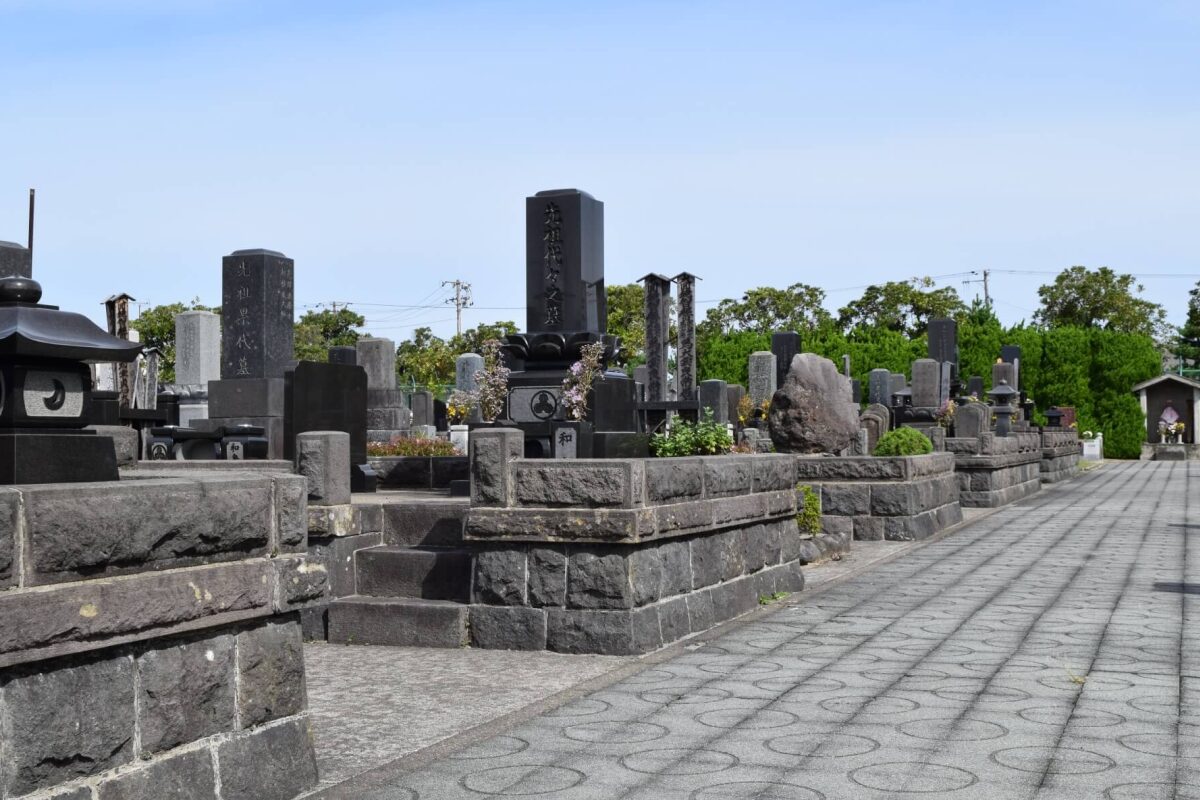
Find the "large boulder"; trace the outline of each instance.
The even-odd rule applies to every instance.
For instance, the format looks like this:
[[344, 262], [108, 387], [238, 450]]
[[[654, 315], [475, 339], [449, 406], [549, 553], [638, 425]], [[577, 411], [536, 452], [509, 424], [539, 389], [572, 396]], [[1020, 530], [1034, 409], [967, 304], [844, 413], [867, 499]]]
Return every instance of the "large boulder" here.
[[768, 418], [770, 435], [777, 451], [804, 454], [836, 453], [848, 448], [857, 435], [859, 419], [851, 394], [850, 380], [839, 373], [832, 361], [810, 353], [801, 353], [793, 358], [784, 384], [773, 396]]

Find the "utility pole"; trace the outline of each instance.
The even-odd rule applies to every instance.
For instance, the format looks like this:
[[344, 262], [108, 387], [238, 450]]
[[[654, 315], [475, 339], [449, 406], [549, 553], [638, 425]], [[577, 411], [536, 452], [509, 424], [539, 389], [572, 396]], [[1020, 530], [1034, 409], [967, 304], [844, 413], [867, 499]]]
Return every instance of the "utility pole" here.
[[[982, 280], [968, 280], [961, 282], [965, 285], [973, 283], [982, 283], [985, 303], [985, 307], [991, 308], [991, 302], [989, 288], [989, 281], [990, 269], [982, 269]], [[972, 270], [970, 274], [980, 274], [980, 272]]]
[[461, 280], [456, 279], [452, 281], [442, 281], [442, 287], [449, 285], [454, 287], [455, 293], [452, 299], [448, 298], [446, 302], [454, 304], [456, 309], [456, 332], [459, 337], [462, 333], [462, 312], [463, 308], [473, 305], [471, 294], [471, 285]]

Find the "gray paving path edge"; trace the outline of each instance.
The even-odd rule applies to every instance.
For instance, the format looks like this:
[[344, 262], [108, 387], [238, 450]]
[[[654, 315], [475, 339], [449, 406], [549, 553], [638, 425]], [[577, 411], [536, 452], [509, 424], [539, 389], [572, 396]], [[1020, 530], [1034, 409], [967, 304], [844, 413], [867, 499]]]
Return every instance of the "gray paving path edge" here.
[[[787, 608], [801, 604], [835, 587], [922, 548], [946, 538], [1011, 506], [1002, 506], [997, 508], [975, 510], [971, 517], [926, 539], [900, 545], [894, 551], [871, 560], [782, 601], [767, 605], [642, 657], [637, 662], [616, 668], [516, 710], [479, 724], [422, 749], [365, 771], [342, 782], [303, 796], [304, 800], [360, 800], [364, 792], [394, 783], [397, 778], [513, 728], [589, 694], [602, 690], [618, 682], [715, 640], [740, 627], [757, 622]], [[1043, 486], [1037, 497], [1063, 489], [1072, 482], [1067, 481]]]

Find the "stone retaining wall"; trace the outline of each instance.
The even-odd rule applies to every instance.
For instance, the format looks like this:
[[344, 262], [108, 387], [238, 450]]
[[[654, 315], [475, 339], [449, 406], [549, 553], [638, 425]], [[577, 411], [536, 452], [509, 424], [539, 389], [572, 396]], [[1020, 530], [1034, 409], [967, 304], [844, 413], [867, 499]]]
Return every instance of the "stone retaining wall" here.
[[472, 436], [472, 501], [464, 539], [475, 546], [470, 624], [473, 645], [487, 648], [548, 649], [561, 652], [621, 654], [644, 653], [754, 609], [762, 598], [803, 589], [802, 557], [812, 558], [816, 548], [804, 546], [796, 525], [795, 457], [785, 455], [725, 456], [663, 459], [525, 460], [520, 431], [476, 431]]
[[1042, 455], [1040, 469], [1040, 479], [1042, 483], [1053, 483], [1072, 478], [1080, 474], [1081, 443], [1076, 432], [1072, 430], [1043, 430], [1041, 434], [1042, 440]]
[[992, 432], [986, 432], [975, 438], [952, 437], [946, 440], [947, 450], [955, 455], [955, 466], [960, 488], [959, 497], [963, 507], [997, 507], [1014, 502], [1039, 491], [1041, 484], [1042, 438], [1039, 432], [1012, 432], [1008, 437], [1001, 437]]
[[958, 498], [958, 484], [954, 473], [955, 457], [948, 453], [936, 452], [927, 455], [900, 457], [857, 456], [832, 458], [815, 456], [796, 457], [797, 482], [801, 486], [809, 486], [820, 494], [822, 527], [826, 534], [843, 534], [859, 540], [881, 540], [904, 541], [924, 539], [963, 520]]
[[214, 797], [265, 800], [287, 800], [317, 782], [306, 705], [298, 610], [324, 596], [327, 573], [307, 560], [305, 479], [290, 474], [227, 472], [129, 480], [118, 483], [0, 488], [0, 765], [0, 797], [125, 798]]

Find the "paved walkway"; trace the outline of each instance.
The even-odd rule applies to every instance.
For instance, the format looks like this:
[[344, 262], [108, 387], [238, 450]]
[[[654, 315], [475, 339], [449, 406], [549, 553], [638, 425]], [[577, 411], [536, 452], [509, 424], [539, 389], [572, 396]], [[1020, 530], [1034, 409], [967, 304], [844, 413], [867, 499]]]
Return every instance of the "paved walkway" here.
[[575, 800], [874, 800], [921, 795], [928, 798], [1106, 798], [1110, 800], [1200, 800], [1200, 712], [1196, 705], [1200, 660], [1194, 616], [1198, 548], [1187, 541], [1200, 522], [1190, 505], [1192, 479], [1200, 489], [1200, 465], [1117, 462], [975, 522], [959, 532], [746, 625], [699, 649], [660, 663], [499, 735], [409, 772], [410, 764], [373, 772], [377, 788], [354, 790], [360, 800], [426, 800], [518, 796]]

